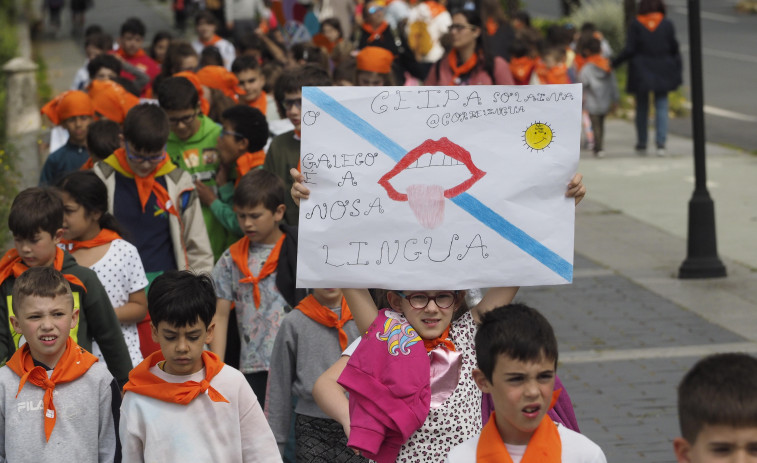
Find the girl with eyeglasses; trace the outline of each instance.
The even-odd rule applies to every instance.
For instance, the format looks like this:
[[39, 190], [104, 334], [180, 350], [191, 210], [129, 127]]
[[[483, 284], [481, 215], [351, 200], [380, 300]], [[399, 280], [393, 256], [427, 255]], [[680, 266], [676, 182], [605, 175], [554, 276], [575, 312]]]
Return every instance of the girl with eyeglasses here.
[[[347, 445], [372, 460], [406, 462], [443, 462], [451, 448], [479, 433], [483, 425], [482, 394], [473, 380], [472, 372], [476, 365], [474, 341], [478, 321], [485, 312], [510, 303], [517, 292], [517, 287], [490, 288], [479, 303], [469, 310], [464, 299], [465, 291], [404, 289], [387, 291], [388, 308], [380, 310], [367, 289], [343, 289], [343, 293], [360, 332], [365, 334], [346, 349], [339, 360], [320, 376], [313, 389], [313, 397], [322, 410], [341, 424], [349, 439]], [[296, 203], [309, 196], [309, 191], [302, 183], [303, 175], [293, 169], [290, 173], [295, 180], [291, 193]], [[586, 192], [580, 174], [576, 174], [568, 186], [566, 195], [581, 200]], [[563, 417], [553, 416], [562, 422], [571, 421], [572, 412]]]
[[484, 46], [483, 36], [486, 32], [483, 28], [480, 14], [476, 10], [464, 9], [453, 13], [449, 33], [451, 37], [452, 49], [435, 64], [429, 73], [425, 81], [425, 85], [513, 85], [514, 81], [507, 61], [501, 57], [492, 55]]

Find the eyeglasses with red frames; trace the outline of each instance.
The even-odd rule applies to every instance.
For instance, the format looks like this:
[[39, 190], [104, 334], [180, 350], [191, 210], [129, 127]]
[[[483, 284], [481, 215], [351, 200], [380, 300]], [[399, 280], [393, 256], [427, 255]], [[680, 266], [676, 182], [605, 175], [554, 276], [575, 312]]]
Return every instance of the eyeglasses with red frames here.
[[422, 292], [412, 293], [408, 295], [402, 292], [394, 291], [400, 296], [407, 299], [411, 306], [416, 309], [424, 309], [428, 305], [429, 301], [434, 301], [437, 306], [441, 309], [447, 309], [453, 306], [457, 299], [457, 294], [454, 292], [446, 291], [438, 292], [436, 295], [432, 296]]

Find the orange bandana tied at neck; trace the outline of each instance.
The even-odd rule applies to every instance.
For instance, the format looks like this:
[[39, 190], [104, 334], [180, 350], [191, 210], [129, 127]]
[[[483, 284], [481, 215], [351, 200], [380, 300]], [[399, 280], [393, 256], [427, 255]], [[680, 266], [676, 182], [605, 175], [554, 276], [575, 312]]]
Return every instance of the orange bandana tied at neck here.
[[214, 34], [207, 42], [201, 41], [203, 48], [205, 47], [214, 45], [221, 40], [221, 37], [216, 34]]
[[[539, 425], [532, 435], [520, 463], [560, 463], [562, 459], [562, 448], [561, 441], [557, 427], [550, 417], [546, 413]], [[476, 463], [514, 463], [508, 451], [496, 424], [496, 412], [492, 412], [490, 419], [481, 431], [476, 452]], [[553, 408], [562, 390], [553, 391], [552, 399], [549, 408]]]
[[429, 352], [435, 348], [440, 345], [444, 345], [449, 351], [454, 352], [456, 351], [455, 345], [452, 341], [448, 339], [449, 335], [449, 326], [444, 330], [444, 331], [439, 337], [432, 340], [424, 340], [424, 345], [426, 348], [427, 352]]
[[139, 58], [147, 55], [146, 54], [141, 48], [135, 54], [131, 55], [127, 55], [124, 49], [120, 48], [114, 52], [121, 57], [125, 59], [128, 59]]
[[84, 375], [93, 364], [98, 361], [96, 357], [74, 343], [69, 336], [66, 341], [66, 347], [64, 353], [55, 366], [52, 374], [49, 378], [46, 369], [40, 366], [34, 366], [34, 360], [31, 355], [29, 345], [25, 344], [21, 349], [17, 350], [6, 364], [10, 369], [20, 377], [19, 386], [16, 398], [17, 398], [27, 381], [36, 386], [45, 390], [43, 401], [44, 425], [46, 440], [49, 440], [57, 419], [57, 415], [53, 400], [56, 385], [73, 381]]
[[663, 13], [658, 12], [654, 12], [643, 15], [638, 15], [637, 20], [646, 28], [651, 32], [654, 32], [661, 22], [664, 17]]
[[383, 21], [379, 26], [375, 28], [369, 24], [365, 23], [362, 25], [362, 29], [368, 34], [367, 43], [371, 43], [381, 38], [382, 35], [389, 25], [387, 21]]
[[254, 153], [250, 153], [248, 152], [242, 155], [236, 160], [237, 177], [235, 184], [236, 185], [239, 181], [247, 172], [263, 165], [265, 158], [265, 153], [262, 149]]
[[[124, 148], [120, 148], [111, 155], [117, 162], [120, 169], [134, 179], [137, 186], [138, 193], [143, 213], [145, 212], [145, 207], [149, 199], [151, 193], [154, 193], [158, 201], [171, 214], [179, 218], [179, 215], [169, 196], [167, 191], [160, 183], [156, 181], [156, 175], [164, 168], [172, 170], [175, 168], [167, 156], [163, 159], [147, 177], [141, 177], [136, 175], [128, 164], [126, 156], [126, 152]], [[110, 160], [110, 156], [106, 161]], [[112, 161], [108, 163], [112, 165]]]
[[101, 229], [99, 233], [93, 238], [89, 240], [78, 241], [76, 240], [62, 240], [61, 244], [65, 245], [67, 250], [72, 253], [80, 249], [88, 249], [107, 244], [117, 239], [122, 239], [120, 235], [114, 231], [109, 229]]
[[161, 351], [157, 351], [149, 356], [130, 372], [129, 381], [124, 387], [124, 392], [129, 391], [166, 402], [186, 405], [201, 394], [206, 393], [213, 402], [229, 402], [226, 398], [210, 385], [210, 381], [220, 372], [224, 364], [215, 354], [209, 351], [203, 351], [201, 355], [206, 372], [205, 377], [201, 382], [191, 381], [180, 383], [174, 383], [168, 382], [158, 377], [148, 370], [165, 359]]
[[83, 164], [82, 165], [79, 170], [83, 171], [90, 170], [94, 167], [95, 164], [92, 158], [90, 158], [92, 157], [88, 158], [86, 162]]
[[343, 327], [348, 321], [353, 319], [351, 312], [343, 296], [341, 303], [341, 317], [337, 317], [336, 313], [323, 305], [311, 294], [301, 301], [295, 308], [300, 310], [309, 318], [327, 327], [336, 328], [338, 331], [340, 347], [343, 352], [348, 347], [348, 337]]
[[603, 57], [599, 54], [594, 54], [587, 57], [583, 60], [582, 66], [589, 63], [593, 64], [606, 72], [611, 72], [611, 67], [608, 59]]
[[457, 49], [452, 49], [448, 56], [448, 63], [454, 75], [453, 78], [452, 85], [460, 85], [460, 76], [467, 74], [475, 67], [478, 61], [475, 51], [466, 62], [459, 66], [458, 65]]
[[253, 283], [253, 298], [256, 309], [259, 309], [261, 301], [261, 295], [259, 287], [259, 282], [276, 271], [281, 250], [286, 234], [281, 235], [262, 267], [258, 276], [256, 278], [250, 270], [248, 264], [248, 259], [250, 242], [249, 237], [246, 236], [230, 246], [230, 253], [233, 261], [245, 277], [239, 280], [239, 283]]
[[[0, 285], [8, 278], [12, 275], [17, 278], [25, 271], [29, 268], [23, 261], [15, 248], [13, 248], [6, 252], [6, 253], [0, 261]], [[57, 270], [61, 271], [64, 258], [64, 251], [56, 246], [56, 255], [52, 266]], [[86, 292], [86, 288], [82, 281], [73, 275], [60, 272], [66, 280], [73, 284], [82, 287]]]
[[499, 25], [497, 21], [493, 18], [488, 18], [486, 21], [485, 25], [487, 33], [489, 36], [493, 36], [498, 31]]
[[534, 59], [527, 56], [517, 57], [511, 59], [510, 68], [516, 84], [521, 85], [529, 84], [530, 78], [536, 64]]
[[263, 115], [266, 115], [267, 107], [267, 95], [265, 91], [262, 91], [260, 95], [257, 99], [253, 101], [248, 103], [248, 106], [259, 109]]

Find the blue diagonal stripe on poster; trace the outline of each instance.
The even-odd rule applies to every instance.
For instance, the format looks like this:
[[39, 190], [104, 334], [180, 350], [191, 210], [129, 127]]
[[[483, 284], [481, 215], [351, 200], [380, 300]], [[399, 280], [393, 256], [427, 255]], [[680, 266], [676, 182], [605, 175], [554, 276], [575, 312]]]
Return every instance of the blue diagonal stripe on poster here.
[[[450, 199], [457, 205], [484, 224], [566, 280], [572, 281], [573, 265], [497, 213], [470, 194], [464, 192]], [[315, 104], [332, 117], [346, 127], [398, 162], [406, 155], [408, 151], [346, 107], [337, 101], [317, 87], [303, 87], [303, 97]]]

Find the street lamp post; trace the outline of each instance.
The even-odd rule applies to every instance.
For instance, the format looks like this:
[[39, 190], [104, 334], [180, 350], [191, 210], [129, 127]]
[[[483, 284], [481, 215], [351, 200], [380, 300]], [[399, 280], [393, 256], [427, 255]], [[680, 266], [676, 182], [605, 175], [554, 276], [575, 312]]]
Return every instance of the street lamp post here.
[[679, 268], [679, 279], [726, 277], [726, 270], [717, 253], [715, 226], [714, 205], [706, 186], [705, 141], [703, 101], [703, 76], [701, 50], [701, 25], [699, 0], [688, 0], [688, 9], [690, 52], [692, 111], [695, 178], [695, 188], [689, 203], [689, 211], [687, 256]]

